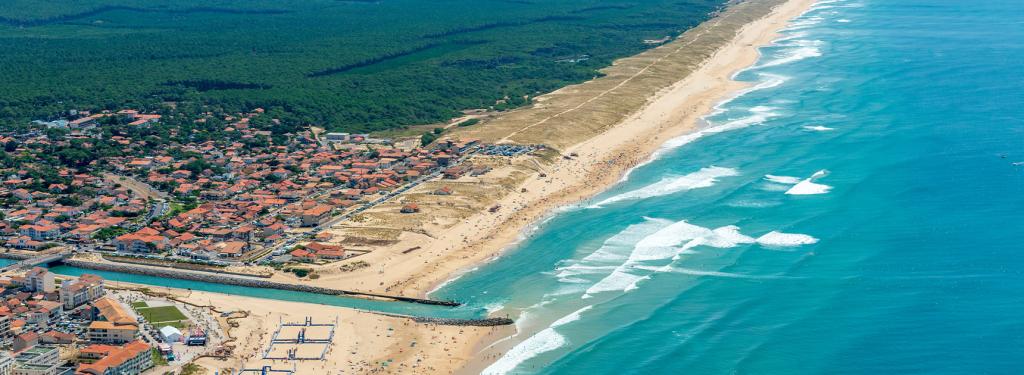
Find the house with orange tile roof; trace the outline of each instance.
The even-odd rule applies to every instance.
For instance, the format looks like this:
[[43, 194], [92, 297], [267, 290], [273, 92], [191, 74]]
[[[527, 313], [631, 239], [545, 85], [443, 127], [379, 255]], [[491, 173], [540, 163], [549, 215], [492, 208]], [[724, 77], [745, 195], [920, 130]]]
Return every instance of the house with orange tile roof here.
[[142, 341], [135, 340], [121, 347], [102, 345], [92, 345], [81, 350], [80, 355], [82, 362], [90, 361], [90, 363], [81, 363], [74, 373], [77, 375], [137, 375], [153, 367], [151, 347]]
[[137, 337], [139, 329], [137, 319], [127, 312], [123, 306], [118, 302], [108, 297], [103, 297], [98, 299], [92, 304], [99, 320], [92, 321], [87, 328], [87, 337], [89, 341], [96, 343], [122, 343], [132, 341]]
[[320, 225], [328, 221], [330, 218], [333, 207], [326, 205], [318, 205], [301, 212], [301, 225], [307, 227]]
[[343, 247], [339, 245], [332, 245], [315, 242], [311, 242], [305, 246], [305, 249], [314, 254], [317, 258], [324, 259], [341, 259], [345, 257], [345, 251]]
[[16, 352], [23, 351], [33, 347], [39, 343], [39, 335], [35, 332], [25, 332], [14, 337], [12, 349]]
[[114, 243], [118, 251], [145, 252], [152, 252], [164, 249], [169, 245], [169, 239], [161, 235], [160, 232], [150, 228], [144, 228], [136, 232], [122, 235], [115, 238]]
[[18, 229], [22, 235], [27, 236], [34, 240], [39, 241], [57, 238], [60, 234], [60, 227], [52, 224], [33, 224], [29, 225], [24, 225]]
[[232, 258], [239, 257], [245, 253], [249, 248], [247, 243], [242, 241], [226, 241], [217, 243], [212, 247], [219, 257], [226, 258]]
[[313, 262], [317, 260], [317, 256], [313, 253], [304, 249], [296, 249], [289, 253], [292, 257], [292, 259], [301, 262]]

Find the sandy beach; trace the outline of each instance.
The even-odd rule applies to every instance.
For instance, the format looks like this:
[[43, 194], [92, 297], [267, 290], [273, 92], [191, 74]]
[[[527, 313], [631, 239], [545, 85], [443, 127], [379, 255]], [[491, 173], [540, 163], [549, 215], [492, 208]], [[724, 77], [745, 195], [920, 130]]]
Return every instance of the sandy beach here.
[[[321, 267], [319, 280], [310, 281], [279, 274], [275, 278], [342, 289], [422, 297], [452, 277], [500, 254], [530, 232], [527, 228], [560, 207], [581, 203], [620, 181], [630, 169], [648, 160], [666, 141], [697, 130], [703, 117], [719, 102], [747, 86], [730, 78], [738, 71], [752, 65], [758, 57], [757, 47], [770, 43], [787, 21], [805, 12], [814, 0], [765, 0], [740, 3], [667, 44], [614, 64], [604, 77], [562, 89], [537, 99], [536, 106], [508, 114], [478, 129], [459, 129], [455, 136], [474, 137], [488, 142], [545, 143], [559, 152], [550, 158], [528, 157], [493, 169], [491, 181], [472, 181], [491, 185], [508, 184], [482, 193], [491, 199], [479, 204], [465, 217], [432, 218], [409, 228], [363, 227], [401, 232], [393, 243], [356, 258], [371, 266], [350, 272], [338, 272], [329, 267]], [[623, 105], [606, 111], [605, 107], [622, 101], [624, 96], [637, 101], [637, 109]], [[385, 211], [398, 211], [386, 206], [377, 222], [404, 220], [404, 216], [383, 216]], [[426, 184], [410, 193], [423, 193], [439, 186]], [[594, 121], [587, 131], [578, 129], [582, 121]], [[696, 59], [689, 54], [707, 54], [707, 58]], [[604, 112], [602, 117], [592, 117], [592, 112]], [[654, 80], [667, 82], [659, 89]], [[494, 213], [486, 207], [501, 207]], [[403, 251], [416, 247], [413, 253]]]
[[[814, 0], [768, 0], [743, 2], [667, 44], [614, 64], [604, 77], [562, 89], [537, 99], [535, 106], [514, 112], [486, 126], [456, 130], [456, 136], [475, 137], [487, 142], [544, 143], [556, 151], [543, 158], [525, 156], [494, 168], [491, 179], [505, 183], [500, 189], [486, 191], [485, 207], [501, 207], [493, 212], [473, 206], [468, 216], [432, 221], [415, 230], [398, 230], [395, 241], [356, 258], [370, 266], [339, 272], [336, 266], [320, 267], [318, 280], [301, 280], [278, 273], [274, 279], [343, 289], [421, 297], [451, 278], [499, 255], [529, 233], [528, 228], [560, 207], [584, 202], [622, 179], [630, 169], [648, 160], [666, 141], [694, 131], [717, 103], [746, 86], [730, 78], [738, 71], [753, 64], [758, 56], [757, 47], [770, 43], [787, 21], [808, 10]], [[231, 360], [204, 358], [197, 363], [210, 370], [252, 368], [267, 365], [290, 369], [295, 362], [299, 373], [476, 373], [501, 356], [502, 345], [483, 351], [491, 343], [514, 334], [514, 327], [476, 328], [415, 324], [411, 320], [334, 307], [197, 292], [173, 291], [185, 300], [200, 304], [214, 304], [222, 310], [246, 310], [250, 316], [237, 320], [231, 331], [237, 345]], [[296, 361], [287, 363], [262, 360], [262, 354], [279, 321], [302, 321], [308, 316], [318, 322], [339, 322], [334, 342], [323, 361]], [[608, 102], [621, 103], [632, 101], [605, 112]], [[426, 183], [419, 191], [435, 188]], [[574, 131], [582, 126], [588, 131]]]
[[[513, 176], [516, 183], [487, 203], [502, 208], [496, 212], [482, 210], [447, 225], [432, 223], [423, 231], [404, 230], [394, 244], [358, 257], [372, 266], [351, 272], [333, 273], [324, 269], [318, 281], [294, 281], [347, 289], [422, 297], [456, 275], [500, 255], [529, 233], [529, 227], [561, 207], [582, 203], [621, 180], [630, 169], [649, 160], [666, 141], [697, 130], [703, 118], [718, 103], [747, 86], [730, 78], [737, 72], [756, 63], [759, 47], [770, 43], [789, 20], [803, 13], [815, 2], [811, 0], [765, 1], [746, 2], [729, 8], [723, 14], [680, 36], [677, 40], [650, 51], [653, 56], [636, 56], [642, 64], [617, 62], [606, 77], [547, 94], [553, 99], [539, 98], [535, 107], [508, 114], [509, 120], [490, 128], [458, 130], [465, 136], [492, 142], [532, 143], [535, 137], [548, 137], [548, 145], [558, 150], [558, 156], [540, 160], [522, 161], [494, 169], [493, 174]], [[608, 125], [596, 128], [591, 138], [558, 137], [558, 128], [580, 124], [573, 116], [587, 116], [586, 111], [601, 111], [602, 100], [613, 100], [620, 90], [642, 88], [648, 72], [658, 72], [662, 65], [679, 64], [675, 59], [699, 47], [709, 54], [662, 88], [649, 88], [637, 109], [619, 108], [627, 116], [602, 118]], [[498, 339], [509, 336], [515, 329], [458, 331], [459, 342], [449, 342], [443, 353], [430, 355], [448, 360], [430, 362], [433, 370], [440, 373], [477, 373], [500, 356], [504, 344], [480, 351]], [[361, 326], [401, 325], [401, 340], [377, 337], [381, 333], [353, 331], [354, 337], [373, 339], [374, 351], [382, 354], [375, 359], [339, 357], [337, 364], [351, 368], [351, 361], [370, 361], [393, 357], [409, 359], [399, 342], [453, 333], [451, 328], [424, 328], [369, 314], [334, 312], [352, 317]], [[269, 321], [276, 319], [276, 302], [253, 307]], [[572, 103], [569, 108], [541, 117], [532, 112], [543, 112], [564, 98]], [[675, 65], [658, 73], [670, 77]], [[535, 166], [530, 173], [523, 174], [523, 164]], [[599, 90], [587, 90], [587, 85], [601, 86]], [[402, 252], [414, 246], [419, 248], [413, 253]], [[618, 82], [597, 82], [610, 77]], [[364, 353], [370, 347], [359, 345]]]
[[[277, 370], [295, 370], [297, 374], [361, 374], [384, 373], [421, 374], [450, 373], [471, 359], [473, 345], [477, 342], [496, 339], [510, 334], [509, 327], [465, 327], [418, 324], [409, 319], [337, 307], [293, 302], [277, 301], [213, 293], [146, 286], [148, 290], [187, 303], [202, 306], [216, 306], [219, 312], [234, 312], [229, 319], [219, 314], [213, 313], [231, 338], [224, 346], [234, 348], [228, 358], [204, 357], [194, 362], [206, 369], [208, 374], [233, 370], [257, 369], [267, 366]], [[263, 356], [279, 323], [303, 323], [308, 316], [315, 323], [336, 324], [333, 342], [329, 345], [322, 361], [263, 360]], [[324, 346], [317, 344], [300, 345], [278, 345], [272, 353], [283, 356], [289, 349], [296, 348], [298, 355], [318, 355]], [[325, 328], [308, 328], [306, 334], [309, 339], [326, 338], [329, 331]], [[280, 337], [295, 338], [296, 328], [283, 330]]]

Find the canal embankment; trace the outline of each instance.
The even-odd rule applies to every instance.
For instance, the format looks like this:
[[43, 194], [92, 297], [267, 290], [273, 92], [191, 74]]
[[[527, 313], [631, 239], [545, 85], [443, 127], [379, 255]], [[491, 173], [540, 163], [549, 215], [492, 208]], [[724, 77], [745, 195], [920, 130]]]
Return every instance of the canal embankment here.
[[454, 307], [462, 305], [454, 301], [445, 301], [353, 291], [321, 287], [312, 285], [296, 284], [272, 281], [260, 278], [235, 275], [209, 273], [209, 272], [174, 269], [123, 263], [113, 263], [89, 261], [77, 259], [65, 259], [62, 264], [69, 266], [86, 269], [167, 278], [256, 288], [271, 289], [328, 295], [354, 297], [422, 304]]

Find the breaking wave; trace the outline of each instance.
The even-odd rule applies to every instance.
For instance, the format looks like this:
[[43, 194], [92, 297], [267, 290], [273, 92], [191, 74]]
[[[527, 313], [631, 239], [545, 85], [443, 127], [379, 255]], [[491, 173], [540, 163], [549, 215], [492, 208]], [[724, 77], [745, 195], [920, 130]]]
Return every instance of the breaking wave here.
[[627, 292], [636, 288], [641, 281], [649, 278], [652, 273], [667, 271], [667, 268], [651, 268], [646, 263], [651, 261], [666, 260], [677, 260], [681, 254], [685, 254], [695, 247], [704, 246], [719, 248], [731, 248], [743, 244], [755, 243], [755, 239], [741, 233], [739, 227], [730, 225], [712, 229], [692, 224], [685, 221], [680, 221], [661, 229], [639, 241], [627, 260], [619, 266], [610, 274], [586, 290], [582, 298], [589, 298], [598, 293], [613, 291]]
[[568, 315], [561, 318], [554, 322], [551, 326], [552, 328], [561, 326], [581, 319], [581, 314], [593, 308], [593, 305], [588, 305]]
[[811, 126], [803, 126], [804, 129], [812, 131], [831, 131], [836, 129], [828, 127], [827, 127], [819, 125], [813, 125]]
[[787, 247], [806, 245], [817, 243], [818, 239], [814, 237], [804, 234], [785, 233], [776, 231], [772, 231], [755, 239], [757, 243], [764, 246]]
[[[700, 130], [673, 138], [666, 142], [645, 161], [628, 170], [619, 181], [627, 181], [632, 171], [658, 159], [667, 152], [676, 149], [706, 136], [733, 130], [761, 123], [778, 115], [772, 107], [755, 107], [750, 109], [753, 115], [743, 119], [732, 121], [717, 125], [713, 124]], [[710, 124], [709, 118], [725, 112], [724, 106], [741, 97], [753, 92], [776, 87], [786, 82], [790, 77], [775, 74], [759, 73], [758, 76], [765, 78], [753, 86], [739, 91], [733, 96], [718, 103], [709, 114], [702, 116], [702, 120]]]
[[606, 240], [601, 247], [592, 253], [579, 260], [555, 269], [555, 276], [562, 282], [572, 282], [579, 283], [588, 281], [579, 277], [594, 274], [607, 274], [611, 272], [628, 259], [636, 244], [645, 237], [672, 223], [670, 220], [645, 218], [647, 219], [642, 223], [630, 225], [625, 229]]
[[801, 181], [785, 192], [788, 195], [809, 195], [824, 194], [830, 191], [832, 187], [828, 185], [821, 184], [813, 182], [816, 179], [823, 177], [828, 174], [828, 170], [822, 170], [817, 172], [810, 177]]
[[557, 349], [567, 344], [567, 339], [552, 328], [546, 328], [516, 345], [499, 359], [481, 372], [482, 374], [491, 375], [503, 375], [512, 371], [520, 364], [543, 353]]
[[782, 184], [793, 185], [799, 183], [801, 180], [797, 177], [787, 176], [765, 175], [765, 179], [772, 182]]
[[791, 63], [810, 58], [823, 56], [820, 47], [823, 42], [819, 40], [804, 40], [796, 39], [789, 43], [778, 45], [785, 47], [793, 47], [788, 49], [779, 57], [756, 65], [756, 68], [763, 68], [777, 66]]
[[737, 176], [739, 173], [735, 169], [713, 166], [700, 169], [700, 170], [686, 175], [680, 176], [666, 177], [655, 183], [638, 189], [616, 195], [601, 201], [589, 208], [599, 208], [604, 205], [623, 201], [638, 200], [654, 197], [668, 195], [693, 189], [713, 186], [717, 181], [717, 179], [722, 177]]

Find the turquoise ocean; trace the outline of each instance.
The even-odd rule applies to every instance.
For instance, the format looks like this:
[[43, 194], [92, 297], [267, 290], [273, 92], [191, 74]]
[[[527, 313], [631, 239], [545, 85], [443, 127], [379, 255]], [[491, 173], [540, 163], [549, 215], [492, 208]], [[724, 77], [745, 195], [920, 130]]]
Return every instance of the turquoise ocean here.
[[1024, 165], [1024, 122], [1024, 1], [907, 0], [826, 0], [790, 23], [773, 44], [762, 48], [759, 63], [735, 76], [752, 87], [723, 102], [708, 116], [701, 132], [669, 141], [650, 162], [635, 169], [614, 187], [586, 203], [563, 209], [525, 233], [521, 241], [499, 258], [465, 274], [432, 293], [432, 297], [451, 298], [517, 318], [518, 334], [500, 343], [501, 357], [483, 372], [490, 374], [1016, 374], [1024, 372]]

